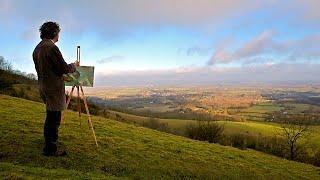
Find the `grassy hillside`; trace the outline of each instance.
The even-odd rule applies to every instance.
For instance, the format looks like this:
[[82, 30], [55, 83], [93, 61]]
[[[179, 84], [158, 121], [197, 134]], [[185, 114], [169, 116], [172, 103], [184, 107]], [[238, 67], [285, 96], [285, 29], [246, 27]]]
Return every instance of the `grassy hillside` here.
[[32, 79], [29, 78], [20, 74], [16, 74], [13, 72], [7, 71], [0, 69], [0, 94], [5, 94], [13, 96], [40, 102], [40, 97], [38, 91], [38, 84], [36, 80]]
[[[260, 121], [246, 121], [242, 122], [226, 121], [219, 121], [219, 123], [224, 125], [224, 133], [229, 135], [238, 134], [263, 135], [261, 136], [274, 136], [280, 133], [281, 128], [280, 124]], [[161, 119], [157, 118], [161, 124], [162, 123], [167, 124], [170, 129], [178, 134], [184, 134], [185, 128], [189, 123], [196, 123], [196, 120], [168, 119]], [[111, 112], [110, 118], [116, 119], [116, 114], [120, 115], [125, 121], [136, 123], [140, 125], [149, 121], [151, 119], [148, 117], [138, 116], [119, 112], [113, 111], [108, 111]], [[314, 145], [320, 148], [320, 126], [316, 125], [311, 127], [311, 132], [309, 136], [308, 141], [310, 145]]]
[[66, 148], [69, 156], [59, 158], [42, 156], [41, 152], [43, 144], [42, 130], [45, 113], [43, 104], [4, 95], [0, 95], [0, 178], [16, 179], [21, 177], [30, 178], [41, 178], [45, 179], [49, 177], [53, 179], [61, 178], [88, 179], [114, 178], [171, 179], [213, 179], [217, 178], [236, 179], [320, 179], [320, 169], [313, 166], [286, 160], [251, 150], [244, 150], [196, 141], [152, 130], [98, 117], [93, 117], [94, 124], [100, 147], [96, 150], [90, 130], [87, 125], [85, 116], [82, 117], [82, 127], [79, 126], [79, 121], [75, 112], [68, 111], [66, 115], [66, 121], [61, 127], [60, 139], [62, 143], [61, 146]]

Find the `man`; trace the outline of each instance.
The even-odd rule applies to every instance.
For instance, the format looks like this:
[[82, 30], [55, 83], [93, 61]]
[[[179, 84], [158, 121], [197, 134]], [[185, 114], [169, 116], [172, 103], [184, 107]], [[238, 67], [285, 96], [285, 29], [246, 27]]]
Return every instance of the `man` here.
[[33, 59], [37, 73], [38, 77], [39, 89], [40, 95], [46, 106], [46, 118], [44, 126], [44, 131], [45, 145], [43, 149], [43, 154], [46, 156], [61, 156], [66, 155], [66, 151], [57, 151], [58, 129], [60, 125], [61, 117], [61, 113], [65, 108], [66, 101], [65, 98], [65, 87], [63, 78], [63, 74], [70, 73], [74, 72], [77, 66], [79, 66], [79, 62], [68, 64], [65, 62], [61, 53], [57, 46], [55, 44], [59, 39], [59, 35], [60, 29], [59, 25], [55, 22], [45, 22], [39, 29], [40, 33], [40, 37], [42, 40], [36, 47], [33, 53]]

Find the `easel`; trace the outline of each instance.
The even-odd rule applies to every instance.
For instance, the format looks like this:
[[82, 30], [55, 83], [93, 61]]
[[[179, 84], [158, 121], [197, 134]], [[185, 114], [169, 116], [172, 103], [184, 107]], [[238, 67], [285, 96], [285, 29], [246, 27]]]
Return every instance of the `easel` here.
[[[80, 94], [80, 90], [81, 90], [83, 102], [84, 102], [85, 107], [88, 118], [88, 124], [92, 131], [96, 146], [98, 147], [98, 145], [94, 129], [92, 124], [91, 115], [90, 115], [88, 106], [84, 92], [81, 84], [77, 84], [79, 85], [73, 85], [70, 93], [66, 103], [66, 109], [67, 111], [67, 109], [72, 97], [74, 89], [76, 88], [77, 90], [77, 103], [78, 113], [80, 124], [81, 127], [81, 109], [80, 98], [81, 100]], [[77, 60], [79, 63], [80, 65], [80, 46], [77, 46]], [[63, 111], [61, 118], [61, 122], [63, 122], [64, 117], [64, 113], [65, 111]]]

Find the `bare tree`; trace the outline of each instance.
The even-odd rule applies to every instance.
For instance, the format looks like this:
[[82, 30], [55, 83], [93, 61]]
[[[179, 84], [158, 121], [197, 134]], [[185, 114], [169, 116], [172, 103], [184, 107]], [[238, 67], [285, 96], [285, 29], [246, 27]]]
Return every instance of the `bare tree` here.
[[298, 144], [309, 135], [310, 131], [310, 127], [307, 122], [303, 122], [303, 119], [300, 119], [300, 118], [296, 120], [287, 120], [283, 123], [282, 124], [280, 133], [282, 137], [284, 137], [286, 144], [287, 149], [289, 153], [289, 158], [292, 160], [296, 158], [299, 154], [304, 146], [302, 144]]
[[37, 80], [37, 76], [35, 74], [31, 73], [30, 73], [26, 75], [26, 77], [32, 80]]
[[3, 58], [5, 57], [0, 56], [0, 69], [7, 71], [12, 71], [12, 64], [8, 61]]

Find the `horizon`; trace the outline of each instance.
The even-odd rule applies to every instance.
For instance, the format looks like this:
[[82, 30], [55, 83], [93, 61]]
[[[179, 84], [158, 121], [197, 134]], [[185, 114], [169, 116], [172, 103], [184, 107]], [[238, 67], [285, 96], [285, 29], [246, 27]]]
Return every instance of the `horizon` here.
[[[303, 1], [279, 1], [259, 2], [247, 0], [231, 1], [222, 1], [201, 0], [196, 2], [188, 0], [182, 2], [177, 0], [166, 0], [159, 2], [145, 0], [125, 1], [91, 1], [89, 5], [84, 1], [50, 1], [39, 1], [33, 0], [25, 2], [14, 0], [0, 0], [0, 38], [4, 43], [0, 43], [0, 56], [11, 62], [15, 68], [30, 73], [36, 73], [34, 67], [31, 55], [34, 48], [40, 41], [38, 29], [46, 21], [57, 21], [61, 27], [60, 39], [57, 45], [62, 53], [66, 62], [71, 63], [76, 59], [76, 46], [81, 45], [81, 58], [83, 65], [95, 66], [95, 86], [146, 86], [153, 85], [158, 86], [207, 85], [223, 83], [274, 83], [297, 83], [318, 84], [320, 75], [320, 32], [320, 12], [315, 8], [320, 6], [320, 1], [313, 0]], [[51, 11], [40, 7], [51, 7], [55, 8]]]

